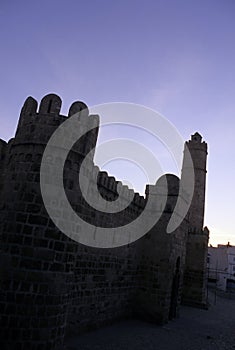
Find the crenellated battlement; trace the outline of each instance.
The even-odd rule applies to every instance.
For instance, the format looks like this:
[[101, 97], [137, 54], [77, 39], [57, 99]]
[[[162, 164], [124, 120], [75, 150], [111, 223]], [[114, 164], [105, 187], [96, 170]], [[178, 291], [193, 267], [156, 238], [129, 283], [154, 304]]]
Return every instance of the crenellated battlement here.
[[[19, 156], [23, 161], [30, 155], [32, 160], [37, 152], [37, 159], [42, 155], [43, 149], [56, 129], [69, 118], [79, 112], [78, 125], [82, 130], [87, 125], [91, 130], [81, 138], [81, 142], [74, 145], [73, 150], [84, 157], [92, 148], [94, 153], [98, 135], [99, 127], [99, 115], [90, 115], [87, 105], [81, 101], [76, 101], [71, 104], [67, 116], [61, 114], [62, 99], [57, 95], [52, 93], [43, 97], [39, 104], [33, 97], [29, 96], [25, 101], [20, 113], [20, 117], [15, 137], [8, 146], [4, 141], [0, 141], [0, 157], [4, 157], [7, 151], [11, 160], [14, 154], [14, 159], [17, 163]], [[124, 185], [106, 172], [99, 170], [98, 181], [98, 186], [106, 199], [111, 200], [115, 200], [118, 196], [117, 189], [119, 184], [119, 196], [126, 200], [133, 199], [130, 205], [143, 210], [151, 187], [151, 193], [160, 196], [162, 179], [160, 178], [155, 185], [146, 185], [146, 197], [142, 196], [138, 193]], [[202, 140], [202, 136], [197, 132], [191, 135], [191, 140], [187, 141], [186, 143], [191, 153], [198, 150], [207, 151], [207, 144]], [[168, 187], [168, 196], [178, 196], [179, 179], [169, 174], [166, 176]], [[25, 157], [23, 151], [17, 152], [15, 148], [18, 144], [33, 145], [42, 145], [41, 151], [25, 151]], [[65, 168], [67, 169], [68, 162], [70, 162], [69, 170], [75, 171], [76, 173], [80, 171], [77, 158], [66, 161]], [[193, 157], [196, 165], [201, 162], [201, 158]], [[87, 174], [92, 170], [86, 170]], [[64, 133], [63, 137], [66, 137]]]
[[123, 200], [130, 201], [131, 201], [130, 206], [136, 208], [136, 210], [142, 210], [144, 207], [146, 203], [146, 198], [128, 187], [127, 185], [123, 185], [121, 181], [117, 181], [114, 176], [109, 176], [107, 172], [105, 171], [99, 171], [98, 180], [98, 186], [102, 194], [106, 189], [106, 196], [104, 192], [104, 197], [114, 200], [118, 197], [118, 193], [119, 191], [119, 195]]
[[[83, 136], [81, 140], [74, 145], [73, 150], [83, 155], [86, 154], [95, 148], [97, 140], [99, 127], [99, 115], [89, 115], [89, 110], [85, 103], [78, 101], [74, 102], [69, 109], [67, 116], [60, 114], [62, 102], [61, 98], [54, 94], [48, 94], [42, 98], [40, 104], [32, 97], [27, 98], [22, 108], [15, 137], [13, 144], [15, 145], [20, 144], [40, 144], [45, 146], [48, 142], [50, 138], [57, 128], [76, 113], [79, 113], [77, 123], [78, 128], [82, 131], [86, 126], [91, 130]], [[61, 130], [63, 137], [67, 137], [65, 128]], [[61, 147], [63, 146], [61, 142]]]
[[190, 140], [186, 142], [186, 144], [190, 150], [196, 149], [194, 150], [200, 150], [207, 153], [207, 143], [204, 141], [202, 141], [202, 136], [197, 132], [196, 132], [192, 135]]
[[[60, 116], [64, 117], [60, 113], [62, 104], [62, 100], [61, 99], [58, 95], [54, 94], [49, 94], [44, 96], [41, 100], [40, 104], [38, 106], [38, 103], [33, 97], [29, 96], [25, 101], [23, 106], [21, 110], [20, 117], [25, 116], [31, 116], [35, 114], [42, 115], [49, 115]], [[88, 117], [89, 115], [89, 111], [87, 106], [84, 102], [78, 101], [74, 101], [76, 102], [73, 102], [69, 109], [68, 113], [68, 117], [69, 117], [79, 112], [84, 111], [84, 116]]]
[[60, 115], [60, 113], [62, 102], [61, 98], [55, 94], [49, 94], [43, 97], [39, 106], [39, 114], [49, 114]]

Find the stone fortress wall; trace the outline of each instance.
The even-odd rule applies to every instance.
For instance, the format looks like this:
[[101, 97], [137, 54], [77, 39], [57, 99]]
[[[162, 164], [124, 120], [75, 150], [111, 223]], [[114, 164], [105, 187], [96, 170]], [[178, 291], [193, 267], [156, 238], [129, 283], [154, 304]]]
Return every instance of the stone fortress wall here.
[[[188, 304], [205, 305], [205, 267], [207, 253], [208, 231], [203, 229], [204, 203], [205, 199], [206, 145], [196, 133], [189, 142], [189, 148], [196, 166], [195, 191], [191, 207], [188, 214], [178, 228], [170, 235], [166, 233], [166, 228], [174, 209], [179, 192], [180, 180], [174, 175], [167, 174], [164, 178], [168, 184], [168, 200], [159, 221], [148, 233], [135, 242], [116, 248], [95, 248], [80, 244], [67, 237], [54, 224], [45, 209], [40, 190], [40, 168], [42, 156], [47, 142], [57, 127], [65, 121], [67, 117], [60, 115], [61, 100], [58, 96], [51, 94], [43, 98], [37, 111], [37, 102], [29, 96], [22, 109], [15, 137], [8, 142], [0, 140], [0, 222], [1, 244], [1, 337], [4, 349], [60, 349], [67, 334], [76, 333], [106, 324], [125, 317], [140, 317], [155, 322], [164, 323], [178, 315], [181, 299]], [[74, 210], [85, 220], [96, 225], [106, 227], [116, 227], [130, 222], [141, 214], [145, 207], [148, 196], [154, 196], [156, 205], [152, 210], [152, 216], [158, 209], [158, 200], [161, 190], [163, 178], [159, 179], [156, 185], [146, 186], [146, 197], [135, 193], [132, 203], [124, 210], [116, 214], [106, 214], [93, 209], [83, 198], [78, 183], [78, 175], [83, 158], [96, 144], [98, 133], [98, 116], [89, 115], [85, 104], [76, 101], [69, 110], [68, 117], [82, 110], [88, 114], [78, 122], [78, 128], [84, 121], [93, 124], [95, 128], [85, 135], [73, 148], [69, 154], [64, 168], [64, 184], [67, 196]], [[102, 197], [111, 202], [117, 198], [117, 181], [104, 172], [100, 172], [98, 178], [98, 187]], [[64, 202], [51, 203], [58, 215], [58, 221], [66, 214], [66, 206]], [[124, 201], [132, 195], [134, 191], [122, 185], [121, 195]], [[71, 217], [71, 222], [79, 234], [80, 228], [75, 217]], [[47, 162], [60, 165], [61, 160], [51, 157]], [[94, 164], [87, 170], [88, 179]], [[182, 168], [182, 176], [186, 176], [187, 169]]]

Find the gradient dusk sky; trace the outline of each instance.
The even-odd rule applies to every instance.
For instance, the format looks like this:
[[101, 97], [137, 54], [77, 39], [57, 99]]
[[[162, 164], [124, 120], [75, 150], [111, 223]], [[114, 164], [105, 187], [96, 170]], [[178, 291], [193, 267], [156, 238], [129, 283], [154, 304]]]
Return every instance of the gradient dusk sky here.
[[[45, 95], [52, 92], [58, 94], [63, 100], [62, 113], [66, 114], [71, 103], [76, 100], [81, 100], [90, 106], [109, 102], [122, 101], [140, 104], [158, 111], [176, 127], [184, 140], [188, 140], [193, 132], [198, 131], [209, 145], [205, 224], [210, 230], [210, 242], [213, 244], [230, 242], [235, 245], [235, 204], [235, 151], [234, 142], [235, 120], [235, 0], [128, 0], [124, 1], [92, 0], [81, 1], [71, 0], [50, 0], [34, 1], [0, 0], [0, 11], [1, 62], [0, 71], [1, 81], [0, 104], [1, 128], [0, 137], [6, 140], [13, 137], [21, 108], [26, 97], [30, 95], [39, 100]], [[123, 162], [123, 174], [127, 171]], [[115, 176], [122, 177], [120, 172]]]

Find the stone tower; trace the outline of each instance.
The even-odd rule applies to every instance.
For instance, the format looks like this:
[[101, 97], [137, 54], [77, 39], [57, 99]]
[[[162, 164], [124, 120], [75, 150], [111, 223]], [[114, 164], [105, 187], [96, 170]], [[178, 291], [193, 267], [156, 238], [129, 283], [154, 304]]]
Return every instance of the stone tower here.
[[[196, 132], [186, 146], [181, 180], [172, 174], [163, 175], [154, 185], [147, 185], [145, 198], [127, 187], [105, 172], [100, 171], [94, 181], [92, 173], [96, 167], [93, 161], [83, 170], [88, 180], [88, 192], [94, 188], [92, 181], [96, 184], [101, 195], [106, 201], [107, 206], [119, 196], [127, 206], [122, 210], [116, 213], [103, 212], [95, 209], [84, 200], [78, 180], [83, 159], [95, 147], [99, 128], [98, 115], [90, 115], [85, 103], [77, 101], [72, 104], [67, 116], [60, 114], [61, 100], [58, 95], [50, 94], [42, 98], [38, 108], [38, 102], [31, 97], [27, 98], [22, 109], [15, 137], [8, 142], [0, 140], [0, 236], [1, 244], [0, 291], [1, 295], [0, 312], [0, 349], [9, 350], [63, 350], [64, 337], [69, 334], [81, 332], [107, 324], [116, 320], [137, 315], [151, 321], [163, 323], [177, 316], [183, 291], [183, 302], [201, 306], [205, 305], [205, 265], [207, 253], [208, 230], [203, 228], [207, 146]], [[79, 224], [78, 217], [98, 227], [109, 228], [122, 227], [135, 220], [146, 210], [150, 219], [160, 213], [159, 220], [140, 239], [118, 247], [99, 248], [74, 241], [66, 235], [54, 224], [45, 207], [42, 196], [40, 184], [40, 173], [56, 188], [58, 182], [57, 171], [51, 172], [52, 166], [61, 167], [61, 157], [51, 153], [45, 157], [46, 167], [41, 167], [42, 156], [52, 134], [69, 118], [77, 112], [81, 112], [77, 119], [77, 130], [87, 125], [93, 127], [72, 146], [64, 165], [64, 188], [70, 204], [77, 215], [68, 215], [66, 202], [48, 195], [53, 212], [63, 224], [67, 218], [78, 235], [88, 231]], [[181, 215], [176, 204], [180, 195], [187, 201], [187, 192], [180, 193], [181, 182], [194, 182], [190, 175], [195, 170], [195, 188], [188, 215], [183, 217], [178, 227], [169, 235], [167, 231], [168, 224], [173, 214]], [[193, 161], [193, 166], [187, 163], [188, 149]], [[168, 188], [166, 204], [161, 202]], [[117, 194], [117, 185], [121, 185], [121, 190]], [[47, 174], [53, 174], [52, 182]], [[147, 206], [150, 197], [152, 205]], [[62, 141], [59, 148], [63, 149]]]
[[188, 160], [188, 155], [191, 155], [194, 177], [194, 190], [189, 211], [188, 212], [188, 237], [187, 241], [185, 270], [184, 277], [183, 300], [184, 304], [196, 305], [200, 307], [206, 307], [206, 268], [207, 248], [209, 236], [209, 232], [208, 229], [203, 227], [204, 223], [205, 198], [206, 180], [207, 144], [202, 140], [202, 136], [197, 131], [185, 145], [183, 166], [182, 171], [182, 181], [186, 180], [193, 176], [191, 167]]
[[[193, 197], [190, 208], [189, 215], [189, 221], [190, 231], [197, 232], [201, 232], [204, 222], [205, 191], [206, 185], [206, 176], [207, 170], [206, 172], [207, 152], [207, 144], [203, 141], [202, 143], [202, 136], [197, 132], [191, 136], [191, 140], [186, 143], [185, 147], [187, 147], [191, 155], [193, 163], [195, 180], [194, 183], [194, 192]], [[185, 164], [183, 164], [183, 171], [188, 171], [184, 167]]]
[[[61, 101], [60, 97], [50, 93], [42, 99], [37, 113], [37, 101], [30, 97], [26, 100], [22, 109], [15, 137], [7, 143], [0, 141], [0, 221], [1, 261], [0, 286], [2, 290], [1, 329], [2, 333], [0, 343], [1, 349], [59, 349], [63, 341], [68, 310], [71, 298], [71, 282], [73, 278], [72, 268], [77, 245], [54, 226], [44, 207], [40, 189], [40, 168], [41, 160], [45, 147], [53, 132], [66, 120], [65, 116], [60, 115]], [[85, 140], [79, 149], [71, 153], [63, 170], [69, 174], [66, 178], [65, 190], [70, 190], [77, 175], [74, 169], [79, 163], [90, 144], [96, 141], [96, 135], [90, 133], [89, 138]], [[69, 116], [84, 109], [85, 105], [80, 102], [76, 102], [70, 107]], [[54, 160], [52, 156], [47, 163], [60, 162], [59, 158]], [[81, 120], [78, 119], [78, 127], [81, 127]], [[73, 163], [73, 170], [69, 165]]]

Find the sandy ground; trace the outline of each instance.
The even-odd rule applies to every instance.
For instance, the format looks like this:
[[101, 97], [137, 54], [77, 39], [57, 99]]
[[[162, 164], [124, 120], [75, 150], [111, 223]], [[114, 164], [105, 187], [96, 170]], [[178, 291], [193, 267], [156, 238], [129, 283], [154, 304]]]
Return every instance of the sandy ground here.
[[68, 350], [140, 350], [144, 349], [149, 350], [168, 350], [172, 349], [177, 350], [235, 350], [235, 298], [231, 299], [216, 295], [216, 305], [214, 305], [215, 299], [214, 294], [210, 291], [209, 296], [210, 307], [209, 310], [204, 310], [187, 307], [182, 307], [181, 310], [180, 318], [170, 322], [163, 327], [136, 320], [125, 321], [111, 326], [87, 333], [83, 335], [66, 339], [66, 346]]

